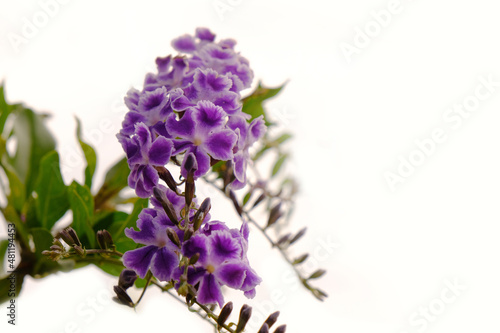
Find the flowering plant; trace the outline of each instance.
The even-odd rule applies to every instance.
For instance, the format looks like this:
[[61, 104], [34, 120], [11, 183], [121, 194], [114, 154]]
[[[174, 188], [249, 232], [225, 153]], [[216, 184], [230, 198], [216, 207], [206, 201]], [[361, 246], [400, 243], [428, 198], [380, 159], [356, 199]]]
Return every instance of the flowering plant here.
[[[288, 156], [282, 145], [292, 136], [287, 133], [271, 134], [273, 123], [267, 118], [263, 102], [277, 94], [282, 88], [266, 88], [259, 84], [251, 94], [242, 99], [245, 89], [251, 88], [254, 75], [247, 60], [235, 51], [235, 41], [231, 39], [216, 40], [214, 34], [206, 28], [197, 28], [194, 36], [185, 35], [171, 41], [173, 48], [182, 54], [156, 58], [157, 73], [146, 74], [142, 90], [132, 89], [126, 94], [125, 103], [128, 109], [117, 137], [126, 155], [107, 172], [104, 182], [95, 195], [90, 191], [96, 164], [96, 151], [81, 137], [81, 126], [78, 121], [77, 136], [87, 163], [84, 184], [74, 181], [68, 186], [63, 181], [54, 139], [44, 124], [44, 117], [19, 104], [10, 105], [5, 101], [3, 87], [0, 91], [0, 164], [10, 187], [3, 190], [7, 200], [1, 211], [8, 225], [12, 225], [12, 238], [0, 241], [0, 256], [7, 256], [8, 266], [16, 274], [15, 295], [19, 293], [25, 276], [42, 277], [61, 270], [72, 270], [92, 263], [111, 275], [119, 276], [114, 290], [117, 302], [133, 307], [137, 306], [148, 286], [155, 285], [173, 297], [184, 299], [188, 307], [213, 323], [218, 331], [242, 332], [251, 314], [251, 306], [243, 305], [237, 323], [227, 322], [233, 307], [232, 303], [224, 301], [223, 286], [239, 290], [248, 298], [253, 298], [262, 280], [246, 256], [251, 249], [249, 238], [250, 229], [258, 230], [294, 269], [301, 283], [320, 301], [327, 295], [309, 282], [323, 275], [326, 271], [320, 269], [306, 276], [298, 267], [307, 259], [307, 254], [291, 259], [287, 249], [304, 235], [305, 228], [296, 233], [271, 235], [270, 231], [284, 226], [291, 215], [297, 185], [293, 178], [280, 178], [280, 171]], [[208, 185], [225, 196], [241, 219], [236, 228], [210, 215], [212, 200], [208, 197], [204, 198], [196, 189]], [[255, 164], [266, 156], [276, 158], [269, 179], [261, 178]], [[258, 332], [268, 332], [278, 317], [278, 312], [270, 315]], [[264, 224], [252, 216], [252, 211], [264, 206], [268, 221]], [[126, 291], [134, 285], [144, 290], [141, 296], [135, 303]], [[69, 209], [72, 213], [73, 219], [69, 226], [60, 227], [56, 224]], [[11, 247], [18, 247], [21, 260], [10, 260]], [[2, 290], [10, 288], [10, 278], [4, 274], [0, 284]], [[11, 140], [17, 140], [17, 150], [13, 153], [5, 149]], [[133, 204], [132, 210], [127, 212], [119, 210], [122, 204]], [[124, 190], [128, 185], [137, 196], [127, 197]], [[274, 332], [285, 332], [285, 325], [281, 325]], [[6, 293], [1, 292], [2, 301], [7, 300]], [[238, 195], [238, 190], [245, 190], [245, 195]]]

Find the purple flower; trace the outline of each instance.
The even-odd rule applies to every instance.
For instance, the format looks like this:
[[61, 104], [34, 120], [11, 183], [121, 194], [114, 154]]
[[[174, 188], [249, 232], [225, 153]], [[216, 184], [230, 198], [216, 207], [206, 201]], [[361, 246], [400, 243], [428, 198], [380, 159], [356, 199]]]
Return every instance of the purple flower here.
[[234, 189], [240, 189], [244, 187], [246, 183], [247, 165], [252, 163], [252, 162], [249, 152], [249, 148], [265, 134], [266, 130], [265, 123], [262, 116], [255, 119], [249, 124], [243, 117], [237, 116], [231, 116], [228, 121], [227, 126], [233, 130], [238, 135], [237, 148], [238, 148], [233, 157], [233, 167], [235, 179], [230, 186]]
[[229, 115], [233, 115], [238, 113], [242, 115], [241, 110], [240, 98], [239, 94], [232, 91], [233, 81], [225, 75], [221, 76], [215, 71], [211, 69], [203, 69], [205, 70], [196, 69], [192, 83], [182, 89], [177, 89], [172, 92], [172, 108], [177, 111], [183, 111], [191, 106], [195, 106], [198, 101], [205, 100], [209, 101], [218, 106], [222, 107], [225, 112]]
[[144, 123], [139, 123], [135, 125], [134, 137], [129, 138], [119, 133], [118, 137], [120, 142], [127, 155], [128, 163], [131, 170], [128, 179], [128, 183], [130, 187], [136, 190], [136, 194], [140, 197], [145, 198], [149, 197], [152, 193], [153, 187], [157, 185], [159, 180], [158, 172], [153, 166], [163, 166], [168, 163], [173, 149], [173, 145], [171, 140], [161, 136], [153, 139], [152, 133]]
[[252, 297], [255, 295], [255, 288], [261, 281], [253, 269], [250, 268], [246, 255], [247, 243], [247, 238], [242, 234], [243, 228], [239, 231], [236, 229], [228, 229], [224, 223], [215, 221], [206, 224], [201, 233], [194, 236], [183, 245], [182, 249], [183, 255], [190, 257], [198, 252], [200, 256], [195, 266], [188, 269], [188, 283], [195, 285], [199, 283], [197, 298], [200, 303], [207, 304], [213, 304], [218, 303], [221, 308], [224, 303], [224, 299], [221, 290], [221, 286], [226, 286], [244, 291], [245, 296]]
[[138, 232], [132, 228], [125, 229], [125, 235], [137, 243], [146, 245], [146, 246], [126, 252], [123, 256], [123, 263], [127, 268], [135, 270], [140, 277], [144, 278], [149, 269], [154, 276], [161, 281], [169, 281], [175, 268], [179, 266], [178, 247], [173, 244], [168, 237], [166, 231], [168, 224], [163, 224], [158, 217], [156, 210], [147, 208], [139, 214], [139, 218], [137, 222]]
[[177, 120], [173, 113], [166, 121], [166, 128], [169, 133], [178, 138], [173, 140], [174, 144], [174, 149], [173, 156], [185, 152], [185, 157], [182, 164], [181, 171], [182, 175], [186, 178], [187, 174], [184, 165], [188, 154], [193, 154], [196, 159], [197, 165], [197, 169], [194, 174], [195, 178], [205, 175], [210, 168], [210, 159], [227, 161], [233, 158], [233, 148], [237, 140], [236, 134], [230, 129], [224, 128], [227, 121], [227, 114], [221, 107], [207, 101], [199, 101], [195, 107], [191, 107], [187, 109], [181, 119]]

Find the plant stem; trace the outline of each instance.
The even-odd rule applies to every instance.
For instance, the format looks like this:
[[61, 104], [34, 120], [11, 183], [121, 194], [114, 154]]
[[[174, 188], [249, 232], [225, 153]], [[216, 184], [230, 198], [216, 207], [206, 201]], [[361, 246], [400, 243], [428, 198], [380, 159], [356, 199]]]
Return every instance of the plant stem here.
[[[195, 299], [194, 298], [194, 303], [197, 305], [206, 313], [207, 317], [203, 316], [199, 311], [195, 311], [199, 317], [205, 320], [210, 322], [211, 318], [215, 324], [217, 325], [218, 316], [214, 313], [207, 307], [204, 305], [200, 303]], [[171, 296], [177, 301], [185, 305], [187, 304], [176, 295], [168, 288], [166, 288], [153, 279], [151, 283], [155, 285], [161, 289], [162, 291], [166, 292]], [[234, 333], [234, 330], [230, 328], [226, 323], [221, 326], [231, 333]]]

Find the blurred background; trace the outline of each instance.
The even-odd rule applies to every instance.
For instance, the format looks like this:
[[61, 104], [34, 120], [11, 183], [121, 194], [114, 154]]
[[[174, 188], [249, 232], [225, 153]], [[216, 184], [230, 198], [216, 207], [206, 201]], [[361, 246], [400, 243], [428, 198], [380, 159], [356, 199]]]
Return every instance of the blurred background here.
[[[287, 323], [289, 332], [382, 332], [386, 333], [499, 331], [500, 302], [499, 235], [500, 141], [500, 54], [498, 4], [487, 0], [463, 1], [396, 0], [304, 1], [224, 0], [155, 1], [0, 0], [0, 79], [5, 81], [8, 102], [23, 102], [33, 109], [51, 113], [50, 128], [56, 133], [65, 182], [83, 179], [83, 161], [75, 137], [75, 115], [82, 120], [85, 139], [96, 147], [99, 161], [94, 185], [99, 185], [107, 168], [124, 155], [115, 137], [126, 110], [122, 99], [130, 87], [141, 88], [145, 73], [155, 70], [154, 58], [174, 53], [169, 41], [183, 33], [193, 34], [196, 27], [208, 27], [220, 38], [235, 38], [238, 43], [236, 49], [249, 60], [256, 79], [271, 87], [288, 81], [284, 91], [266, 104], [279, 129], [295, 134], [287, 148], [294, 154], [286, 170], [300, 180], [300, 191], [290, 230], [308, 226], [307, 234], [293, 249], [297, 255], [309, 251], [312, 257], [302, 268], [310, 273], [321, 266], [329, 272], [316, 283], [330, 295], [323, 303], [316, 300], [290, 274], [290, 270], [257, 232], [251, 234], [249, 259], [264, 281], [257, 289], [257, 298], [248, 301], [238, 293], [227, 293], [226, 300], [233, 299], [237, 310], [245, 301], [255, 309], [249, 332], [256, 331], [268, 313], [281, 310], [280, 323]], [[2, 318], [2, 331], [71, 332], [169, 330], [209, 332], [211, 327], [171, 299], [151, 288], [135, 312], [109, 300], [116, 280], [91, 267], [67, 274], [62, 273], [40, 280], [27, 279], [18, 302], [18, 323], [14, 329]], [[212, 216], [237, 228], [238, 220], [222, 198], [214, 199]]]

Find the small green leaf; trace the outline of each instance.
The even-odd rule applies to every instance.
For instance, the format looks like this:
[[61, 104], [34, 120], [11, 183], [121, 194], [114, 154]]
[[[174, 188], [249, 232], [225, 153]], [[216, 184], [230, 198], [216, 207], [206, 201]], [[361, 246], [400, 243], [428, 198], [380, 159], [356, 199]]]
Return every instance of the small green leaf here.
[[87, 164], [85, 171], [85, 185], [87, 185], [90, 189], [92, 184], [92, 179], [96, 168], [97, 158], [95, 151], [93, 147], [83, 141], [81, 132], [82, 130], [80, 121], [76, 116], [77, 126], [76, 134], [80, 145], [83, 151]]
[[273, 97], [281, 91], [285, 84], [282, 85], [276, 88], [271, 88], [265, 87], [259, 82], [258, 86], [253, 93], [249, 96], [243, 99], [243, 104], [242, 111], [250, 115], [252, 120], [260, 116], [263, 116], [267, 126], [271, 125], [266, 115], [262, 104], [266, 100]]
[[271, 176], [272, 177], [276, 175], [279, 172], [288, 156], [287, 154], [284, 154], [279, 156], [272, 169]]
[[283, 134], [275, 140], [274, 141], [275, 143], [280, 144], [281, 144], [293, 137], [292, 135], [288, 133], [285, 133]]
[[36, 206], [37, 220], [40, 221], [41, 227], [50, 230], [55, 223], [62, 217], [69, 208], [69, 204], [67, 196], [67, 186], [65, 185], [61, 175], [59, 164], [59, 156], [57, 152], [51, 151], [43, 157], [41, 161], [39, 174], [35, 189], [38, 196], [36, 200]]
[[102, 259], [104, 260], [94, 262], [94, 264], [105, 272], [111, 275], [115, 276], [119, 276], [122, 270], [125, 268], [121, 262], [117, 260], [115, 261], [109, 261]]
[[242, 206], [245, 206], [250, 199], [253, 193], [253, 190], [251, 190], [247, 193], [246, 194], [243, 199]]
[[26, 199], [25, 186], [21, 181], [16, 173], [9, 164], [5, 164], [3, 168], [8, 179], [10, 192], [8, 198], [9, 201], [12, 205], [17, 211], [21, 211]]
[[318, 269], [318, 270], [311, 274], [308, 278], [309, 279], [307, 280], [314, 279], [318, 278], [322, 276], [327, 272], [323, 269]]
[[3, 82], [0, 85], [0, 136], [3, 132], [4, 127], [7, 119], [12, 110], [12, 107], [6, 102], [5, 97], [4, 85]]
[[96, 209], [103, 207], [105, 203], [117, 195], [124, 188], [128, 185], [128, 177], [130, 170], [126, 158], [123, 158], [115, 164], [107, 173], [103, 184], [99, 190], [95, 198], [95, 203]]
[[23, 108], [16, 113], [14, 124], [13, 132], [17, 141], [17, 150], [12, 162], [12, 164], [20, 179], [26, 186], [26, 195], [30, 195], [34, 188], [40, 168], [41, 159], [49, 152], [55, 149], [55, 140], [45, 125], [41, 115], [35, 113], [29, 109]]
[[94, 248], [96, 240], [94, 232], [92, 227], [94, 215], [94, 201], [89, 189], [86, 185], [83, 186], [74, 181], [68, 188], [68, 197], [71, 208], [73, 212], [73, 221], [72, 226], [80, 238], [83, 244]]
[[128, 228], [136, 226], [136, 222], [141, 211], [148, 206], [148, 198], [141, 198], [136, 201], [132, 211], [128, 218], [120, 223], [112, 225], [108, 230], [111, 234], [114, 241], [117, 242], [124, 238], [127, 238], [124, 233], [125, 228]]
[[54, 237], [52, 235], [47, 229], [43, 228], [32, 228], [30, 231], [33, 237], [33, 241], [35, 245], [35, 253], [40, 256], [42, 251], [47, 250], [52, 246]]

